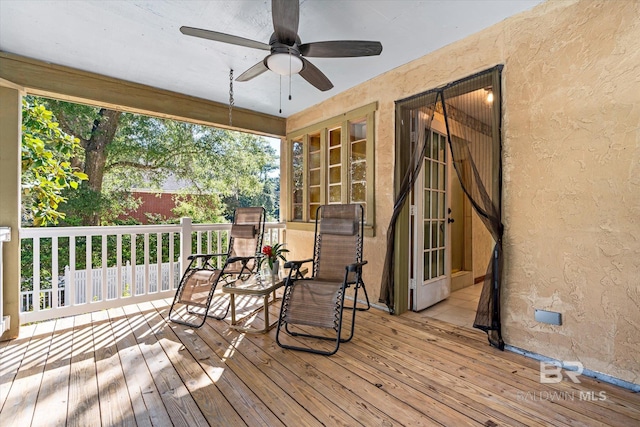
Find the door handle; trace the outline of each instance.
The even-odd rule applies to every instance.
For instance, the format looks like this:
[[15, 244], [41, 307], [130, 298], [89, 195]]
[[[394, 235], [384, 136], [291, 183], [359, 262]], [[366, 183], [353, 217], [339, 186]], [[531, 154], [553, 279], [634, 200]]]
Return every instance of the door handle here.
[[453, 223], [456, 221], [452, 218], [448, 218], [447, 221], [449, 223]]

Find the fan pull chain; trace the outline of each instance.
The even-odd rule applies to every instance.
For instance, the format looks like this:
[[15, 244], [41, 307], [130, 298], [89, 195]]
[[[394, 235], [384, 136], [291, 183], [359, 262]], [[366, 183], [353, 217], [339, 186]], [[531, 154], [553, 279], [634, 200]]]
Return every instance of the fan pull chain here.
[[232, 111], [234, 103], [233, 82], [233, 69], [230, 69], [229, 77], [230, 81], [229, 98], [229, 126], [232, 126]]
[[291, 82], [292, 78], [291, 67], [292, 67], [291, 60], [291, 52], [289, 52], [289, 57], [290, 61], [289, 66], [289, 100], [292, 100], [291, 91]]
[[279, 93], [279, 112], [281, 115], [282, 111], [282, 84], [281, 79], [282, 81], [282, 77], [283, 76], [279, 75], [280, 88]]

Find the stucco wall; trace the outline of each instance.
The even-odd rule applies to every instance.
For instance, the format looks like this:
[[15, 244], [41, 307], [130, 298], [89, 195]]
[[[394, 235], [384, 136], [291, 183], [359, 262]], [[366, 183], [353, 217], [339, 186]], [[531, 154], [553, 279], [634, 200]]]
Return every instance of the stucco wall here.
[[[505, 343], [560, 360], [582, 362], [586, 368], [640, 384], [640, 2], [631, 0], [607, 1], [578, 1], [551, 1], [367, 82], [287, 119], [287, 130], [291, 131], [374, 101], [379, 103], [376, 119], [376, 237], [365, 240], [365, 257], [370, 261], [364, 277], [373, 300], [377, 298], [384, 256], [385, 234], [393, 203], [392, 179], [394, 152], [394, 101], [467, 76], [500, 63], [505, 65], [503, 75], [503, 101], [505, 265], [502, 307]], [[535, 307], [563, 313], [563, 326], [552, 326], [534, 322]], [[287, 236], [293, 255], [309, 256], [310, 247], [301, 247], [303, 232], [289, 231]]]
[[[589, 368], [640, 384], [640, 1], [595, 2], [586, 1], [557, 11], [547, 19], [525, 19], [511, 37], [515, 43], [506, 63], [509, 68], [505, 97], [504, 218], [506, 229], [505, 251], [507, 255], [506, 283], [504, 296], [506, 341], [514, 345], [563, 360], [579, 360]], [[533, 307], [563, 312], [563, 326], [552, 327], [533, 321]]]

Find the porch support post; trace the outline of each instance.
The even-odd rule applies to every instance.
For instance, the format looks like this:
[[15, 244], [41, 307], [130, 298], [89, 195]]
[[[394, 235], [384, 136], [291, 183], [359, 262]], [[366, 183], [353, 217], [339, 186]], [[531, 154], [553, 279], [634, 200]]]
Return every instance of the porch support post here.
[[10, 328], [0, 335], [0, 340], [6, 340], [18, 337], [19, 327], [20, 238], [19, 233], [20, 222], [21, 130], [21, 112], [22, 92], [19, 88], [0, 80], [0, 227], [9, 227], [11, 231], [10, 239], [2, 244], [2, 299], [1, 297], [3, 319]]
[[180, 266], [181, 276], [183, 275], [189, 263], [188, 257], [192, 254], [192, 219], [189, 217], [182, 217], [180, 221], [181, 226], [180, 243]]

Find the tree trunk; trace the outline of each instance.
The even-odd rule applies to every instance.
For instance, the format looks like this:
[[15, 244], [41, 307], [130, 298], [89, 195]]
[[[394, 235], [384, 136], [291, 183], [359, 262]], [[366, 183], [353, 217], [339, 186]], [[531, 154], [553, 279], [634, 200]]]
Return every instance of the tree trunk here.
[[[84, 171], [88, 176], [88, 180], [83, 183], [85, 187], [93, 192], [97, 195], [101, 195], [103, 178], [107, 159], [106, 148], [112, 141], [115, 135], [118, 125], [121, 112], [102, 108], [94, 122], [90, 138], [86, 141], [85, 150], [85, 160]], [[99, 213], [95, 212], [85, 219], [88, 223], [84, 225], [99, 225], [100, 221]]]

